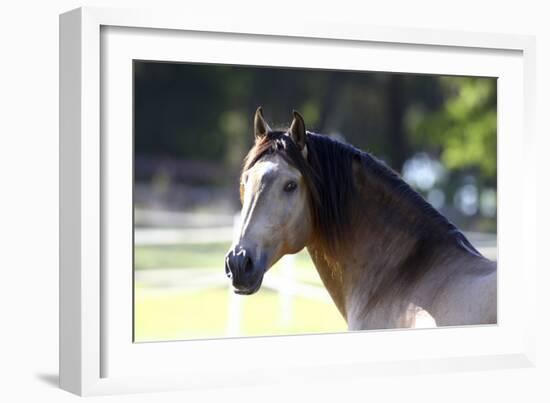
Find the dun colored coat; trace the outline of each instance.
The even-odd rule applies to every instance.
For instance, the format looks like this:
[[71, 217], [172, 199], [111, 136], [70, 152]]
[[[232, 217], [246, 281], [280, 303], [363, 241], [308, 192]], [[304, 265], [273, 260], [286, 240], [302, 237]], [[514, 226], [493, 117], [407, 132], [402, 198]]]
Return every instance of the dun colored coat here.
[[389, 168], [370, 154], [323, 136], [306, 131], [303, 119], [296, 111], [289, 130], [271, 131], [259, 107], [255, 116], [255, 143], [245, 160], [241, 178], [242, 211], [240, 229], [226, 258], [225, 267], [237, 294], [252, 294], [259, 289], [265, 272], [283, 255], [297, 252], [306, 247], [331, 297], [351, 330], [414, 327], [485, 324], [495, 324], [497, 319], [497, 296], [496, 263], [484, 258], [460, 231]]

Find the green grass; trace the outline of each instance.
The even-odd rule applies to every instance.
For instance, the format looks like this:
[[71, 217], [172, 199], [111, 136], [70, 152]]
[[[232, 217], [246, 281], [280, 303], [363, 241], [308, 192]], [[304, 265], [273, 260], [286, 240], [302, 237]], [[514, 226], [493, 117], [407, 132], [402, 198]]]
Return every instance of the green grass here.
[[186, 339], [205, 338], [219, 336], [225, 333], [227, 317], [223, 308], [227, 306], [227, 295], [218, 288], [192, 293], [184, 293], [160, 292], [137, 285], [135, 291], [135, 341], [152, 341]]
[[161, 268], [210, 267], [219, 267], [223, 271], [224, 263], [224, 257], [230, 247], [230, 243], [214, 243], [210, 244], [188, 244], [163, 246], [139, 246], [135, 247], [134, 261], [136, 270], [145, 269]]
[[[137, 285], [135, 295], [135, 342], [208, 338], [217, 338], [226, 336], [230, 295], [226, 286], [195, 292], [160, 292], [151, 290]], [[345, 322], [333, 304], [297, 297], [292, 300], [292, 314], [288, 323], [282, 320], [279, 294], [269, 290], [263, 289], [253, 296], [238, 296], [242, 302], [240, 336], [255, 336], [346, 331], [347, 327]]]

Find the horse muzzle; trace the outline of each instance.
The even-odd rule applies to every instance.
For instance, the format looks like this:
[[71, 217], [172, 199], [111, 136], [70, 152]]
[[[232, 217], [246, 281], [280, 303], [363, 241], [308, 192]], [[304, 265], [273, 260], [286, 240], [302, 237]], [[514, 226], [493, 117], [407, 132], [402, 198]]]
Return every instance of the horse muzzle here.
[[258, 291], [261, 286], [265, 270], [261, 264], [253, 259], [251, 253], [244, 248], [237, 246], [228, 252], [225, 259], [225, 272], [227, 277], [232, 280], [232, 284], [236, 293], [243, 295], [251, 295]]

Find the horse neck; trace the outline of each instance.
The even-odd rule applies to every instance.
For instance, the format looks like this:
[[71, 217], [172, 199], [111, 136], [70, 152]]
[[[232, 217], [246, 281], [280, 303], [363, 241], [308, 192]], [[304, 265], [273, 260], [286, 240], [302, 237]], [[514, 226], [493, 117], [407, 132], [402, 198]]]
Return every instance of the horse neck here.
[[352, 227], [345, 251], [331, 253], [319, 242], [311, 242], [308, 246], [308, 250], [323, 282], [341, 313], [347, 318], [359, 307], [364, 310], [375, 304], [389, 292], [405, 291], [404, 288], [415, 283], [423, 274], [437, 265], [449, 251], [460, 253], [455, 246], [444, 222], [436, 222], [420, 207], [402, 198], [396, 190], [386, 184], [379, 178], [373, 178], [362, 169], [354, 168], [355, 182], [358, 193], [353, 212]]

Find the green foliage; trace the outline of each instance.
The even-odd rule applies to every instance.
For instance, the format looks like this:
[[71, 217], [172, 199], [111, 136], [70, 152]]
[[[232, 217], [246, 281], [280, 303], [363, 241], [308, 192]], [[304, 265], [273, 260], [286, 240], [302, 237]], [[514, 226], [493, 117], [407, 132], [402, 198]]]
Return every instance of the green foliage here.
[[473, 169], [479, 171], [485, 180], [492, 183], [496, 182], [496, 79], [485, 79], [465, 77], [440, 77], [439, 82], [443, 89], [446, 98], [439, 109], [422, 117], [410, 118], [413, 140], [417, 144], [431, 146], [441, 151], [441, 158], [443, 162], [450, 170], [467, 169]]

